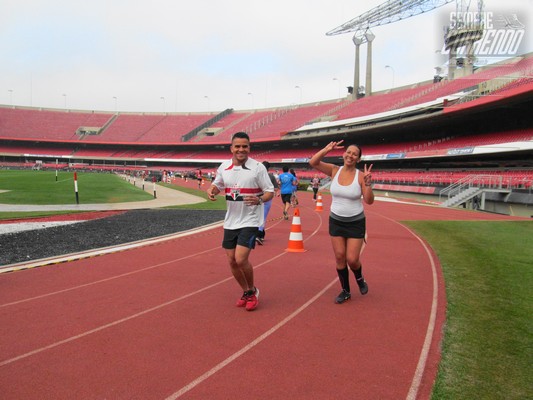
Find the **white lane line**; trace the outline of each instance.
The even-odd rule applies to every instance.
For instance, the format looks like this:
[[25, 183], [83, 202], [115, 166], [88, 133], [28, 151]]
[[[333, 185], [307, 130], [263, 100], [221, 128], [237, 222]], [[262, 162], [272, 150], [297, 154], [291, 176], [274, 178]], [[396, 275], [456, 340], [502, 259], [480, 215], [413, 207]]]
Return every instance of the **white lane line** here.
[[[231, 280], [235, 278], [231, 276], [229, 277], [177, 298], [123, 318], [119, 319], [107, 324], [103, 325], [82, 333], [50, 344], [23, 354], [0, 362], [0, 367], [40, 353], [71, 342], [120, 324], [173, 304], [180, 301], [201, 293]], [[286, 252], [282, 252], [277, 255], [266, 260], [254, 267], [256, 269], [277, 259], [289, 253]], [[319, 230], [322, 224], [322, 219], [319, 215], [319, 222], [318, 226], [308, 239], [315, 235]], [[327, 286], [330, 287], [335, 281], [335, 280]]]
[[202, 375], [197, 378], [173, 394], [166, 398], [166, 400], [174, 400], [180, 397], [213, 375], [248, 351], [252, 349], [264, 340], [288, 323], [306, 309], [326, 292], [330, 288], [337, 283], [337, 279], [334, 279], [314, 296], [291, 314], [274, 326], [245, 346]]
[[425, 369], [435, 329], [437, 309], [438, 305], [438, 279], [435, 262], [430, 251], [423, 240], [407, 227], [397, 221], [379, 214], [373, 213], [394, 223], [399, 225], [406, 230], [419, 241], [426, 253], [431, 267], [433, 288], [431, 309], [425, 336], [424, 342], [422, 346], [421, 351], [411, 384], [410, 388], [406, 397], [406, 400], [415, 400], [420, 386]]
[[[204, 381], [253, 348], [288, 323], [306, 309], [334, 285], [338, 280], [336, 277], [314, 296], [291, 314], [267, 331], [239, 350], [214, 367], [192, 381], [165, 399], [168, 400], [174, 400], [180, 397]], [[310, 236], [311, 237], [317, 233], [322, 225], [322, 219], [319, 215], [319, 224], [317, 228]], [[366, 246], [364, 242], [360, 253], [363, 253]]]
[[[197, 290], [166, 302], [142, 311], [90, 330], [82, 333], [51, 344], [12, 358], [0, 362], [0, 367], [28, 357], [59, 346], [71, 342], [89, 335], [120, 324], [149, 313], [160, 309], [208, 290], [234, 279], [234, 276], [229, 277]], [[288, 253], [283, 252], [263, 262], [256, 267], [254, 269], [266, 264]]]
[[193, 292], [187, 294], [180, 297], [158, 305], [140, 312], [98, 327], [82, 333], [34, 350], [18, 356], [0, 362], [0, 367], [45, 351], [76, 340], [92, 334], [117, 325], [162, 308], [212, 288], [232, 279], [234, 277], [230, 277]]
[[435, 262], [430, 251], [422, 239], [409, 229], [407, 228], [413, 236], [420, 242], [426, 252], [431, 265], [432, 272], [433, 290], [431, 310], [423, 346], [421, 352], [419, 359], [408, 394], [406, 398], [408, 400], [416, 400], [426, 366], [427, 361], [435, 329], [438, 300], [438, 279]]
[[[80, 285], [32, 297], [8, 303], [0, 304], [0, 308], [15, 305], [26, 302], [36, 300], [63, 293], [110, 281], [116, 279], [124, 277], [156, 268], [177, 262], [209, 252], [220, 249], [220, 245], [216, 247], [199, 252], [186, 256], [171, 260], [158, 264], [150, 266], [137, 270], [122, 274]], [[173, 236], [159, 238], [145, 242], [145, 245], [150, 245], [156, 242], [174, 239], [184, 236], [190, 235], [192, 233], [197, 233], [205, 230], [205, 228], [201, 228], [201, 230], [193, 230], [171, 235]], [[273, 224], [271, 227], [275, 226], [282, 222], [281, 218], [280, 220]], [[116, 246], [118, 252], [124, 246]], [[214, 228], [210, 224], [209, 228]], [[219, 225], [218, 222], [215, 227]]]
[[219, 250], [221, 246], [218, 246], [213, 248], [185, 256], [180, 258], [174, 259], [161, 263], [153, 265], [140, 269], [121, 274], [91, 282], [85, 284], [79, 285], [48, 293], [16, 301], [10, 303], [0, 304], [0, 308], [10, 306], [51, 296], [64, 293], [98, 284], [110, 281], [116, 279], [128, 276], [149, 270], [170, 264], [184, 260], [193, 257], [207, 253], [215, 250]]

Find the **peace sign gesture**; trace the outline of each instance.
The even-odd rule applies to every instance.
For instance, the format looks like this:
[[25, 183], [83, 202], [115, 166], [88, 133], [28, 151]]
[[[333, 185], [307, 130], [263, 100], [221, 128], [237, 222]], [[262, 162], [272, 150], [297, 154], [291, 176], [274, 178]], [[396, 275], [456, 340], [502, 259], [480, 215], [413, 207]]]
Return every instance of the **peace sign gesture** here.
[[344, 141], [342, 140], [341, 140], [337, 142], [333, 141], [326, 145], [324, 149], [326, 152], [327, 153], [335, 149], [341, 148], [345, 147], [340, 144]]
[[371, 164], [367, 169], [367, 164], [364, 165], [363, 176], [365, 186], [371, 186], [371, 170], [373, 166], [373, 164]]

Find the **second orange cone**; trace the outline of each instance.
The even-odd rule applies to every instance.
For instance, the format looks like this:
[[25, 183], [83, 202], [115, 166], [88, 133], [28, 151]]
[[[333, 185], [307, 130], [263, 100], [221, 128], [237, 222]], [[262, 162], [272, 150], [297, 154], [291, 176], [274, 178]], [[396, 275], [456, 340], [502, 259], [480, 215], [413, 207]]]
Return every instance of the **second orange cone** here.
[[315, 211], [321, 212], [322, 210], [323, 212], [322, 195], [319, 193], [318, 193], [316, 202]]
[[294, 209], [293, 221], [291, 227], [290, 235], [289, 240], [288, 247], [285, 251], [292, 252], [305, 252], [303, 244], [303, 237], [301, 227], [300, 213], [298, 208]]

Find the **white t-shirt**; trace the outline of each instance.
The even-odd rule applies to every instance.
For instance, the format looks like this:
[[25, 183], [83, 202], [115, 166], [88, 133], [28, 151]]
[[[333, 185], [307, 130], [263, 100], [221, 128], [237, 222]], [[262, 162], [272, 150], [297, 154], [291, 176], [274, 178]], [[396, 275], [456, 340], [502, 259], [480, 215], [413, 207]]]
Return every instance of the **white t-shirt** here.
[[244, 195], [254, 195], [258, 196], [266, 192], [274, 192], [274, 187], [269, 177], [267, 170], [263, 164], [253, 159], [248, 158], [245, 164], [241, 166], [233, 165], [232, 159], [222, 163], [217, 170], [216, 177], [213, 183], [225, 196], [227, 203], [227, 211], [224, 224], [224, 229], [238, 229], [246, 227], [258, 227], [262, 225], [264, 221], [264, 212], [262, 204], [249, 206], [244, 203], [243, 198]]
[[330, 186], [330, 192], [332, 196], [331, 212], [341, 217], [350, 217], [355, 216], [363, 212], [363, 205], [361, 199], [362, 193], [361, 186], [358, 179], [359, 171], [357, 169], [353, 181], [350, 185], [344, 186], [339, 184], [338, 178], [343, 167], [341, 166], [334, 177]]

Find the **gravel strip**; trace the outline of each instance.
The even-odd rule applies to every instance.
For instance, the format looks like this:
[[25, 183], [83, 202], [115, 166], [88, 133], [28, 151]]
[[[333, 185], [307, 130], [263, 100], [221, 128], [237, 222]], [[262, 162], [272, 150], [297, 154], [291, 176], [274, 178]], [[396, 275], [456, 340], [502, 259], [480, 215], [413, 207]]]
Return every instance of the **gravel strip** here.
[[59, 226], [77, 223], [84, 222], [82, 221], [56, 221], [52, 222], [32, 222], [14, 223], [4, 224], [0, 223], [0, 235], [4, 234], [9, 233], [13, 234], [19, 232], [35, 230], [40, 229], [45, 229], [51, 227]]
[[224, 220], [225, 210], [202, 211], [198, 210], [182, 210], [148, 209], [146, 210], [131, 210], [122, 214], [78, 223], [13, 233], [7, 233], [0, 235], [0, 266], [46, 258], [137, 241], [184, 231]]

